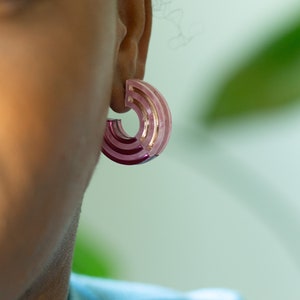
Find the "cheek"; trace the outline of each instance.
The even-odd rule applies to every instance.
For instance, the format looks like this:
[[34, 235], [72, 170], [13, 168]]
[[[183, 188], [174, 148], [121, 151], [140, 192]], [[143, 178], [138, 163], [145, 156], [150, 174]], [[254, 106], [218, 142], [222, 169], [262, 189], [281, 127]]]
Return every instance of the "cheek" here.
[[[97, 105], [101, 108], [102, 103], [107, 104], [108, 90], [104, 88], [110, 86], [112, 66], [112, 58], [114, 41], [112, 37], [114, 30], [113, 21], [109, 22], [110, 26], [100, 26], [101, 13], [94, 14], [88, 9], [78, 12], [82, 7], [78, 5], [71, 9], [68, 4], [58, 6], [53, 4], [45, 8], [37, 8], [15, 19], [13, 18], [6, 21], [0, 20], [0, 93], [2, 103], [6, 102], [15, 103], [21, 106], [21, 110], [27, 106], [47, 116], [52, 112], [54, 118], [57, 113], [68, 112], [67, 107], [71, 112], [82, 111], [93, 112]], [[74, 1], [74, 3], [80, 3], [85, 1]], [[73, 117], [69, 113], [65, 117]], [[50, 1], [41, 1], [48, 4]], [[54, 4], [61, 1], [52, 1]]]
[[[6, 155], [13, 149], [29, 155], [38, 164], [57, 151], [63, 155], [72, 151], [73, 155], [86, 155], [85, 151], [99, 144], [110, 96], [110, 92], [114, 55], [114, 29], [112, 10], [109, 6], [106, 11], [102, 9], [92, 9], [91, 3], [96, 1], [84, 1], [73, 1], [74, 5], [71, 10], [68, 1], [60, 1], [66, 5], [57, 5], [58, 1], [52, 1], [53, 4], [34, 8], [20, 16], [6, 20], [0, 20], [0, 98], [0, 136], [1, 144], [8, 145], [1, 151], [7, 151]], [[47, 4], [51, 1], [41, 1]]]
[[[58, 202], [51, 200], [52, 210], [48, 208], [44, 215], [55, 213], [58, 227], [66, 222], [64, 215], [71, 215], [74, 208], [74, 202], [81, 198], [98, 159], [107, 111], [110, 99], [115, 43], [113, 36], [115, 31], [113, 9], [98, 10], [100, 15], [94, 14], [94, 10], [85, 8], [85, 3], [96, 3], [92, 0], [72, 1], [78, 4], [71, 7], [76, 11], [70, 11], [62, 5], [59, 11], [55, 6], [30, 14], [30, 18], [25, 16], [14, 19], [0, 20], [0, 189], [1, 199], [7, 199], [6, 203], [23, 203], [20, 215], [27, 211], [26, 196], [36, 193], [37, 187], [40, 186], [39, 197], [46, 199], [54, 195]], [[71, 0], [61, 1], [41, 1], [41, 3], [66, 3]], [[0, 207], [0, 217], [6, 214], [8, 210]]]

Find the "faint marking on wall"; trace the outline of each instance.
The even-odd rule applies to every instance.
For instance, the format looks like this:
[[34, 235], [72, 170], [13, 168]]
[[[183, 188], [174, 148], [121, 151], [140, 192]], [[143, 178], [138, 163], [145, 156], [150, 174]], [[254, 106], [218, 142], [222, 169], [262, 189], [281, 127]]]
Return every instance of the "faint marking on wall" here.
[[202, 27], [200, 23], [190, 24], [187, 31], [183, 29], [183, 23], [185, 15], [184, 10], [180, 8], [176, 8], [174, 4], [174, 0], [154, 0], [152, 6], [153, 4], [153, 14], [156, 18], [164, 20], [171, 23], [175, 30], [175, 35], [171, 37], [168, 41], [168, 45], [173, 49], [178, 49], [186, 46], [199, 35], [202, 30]]

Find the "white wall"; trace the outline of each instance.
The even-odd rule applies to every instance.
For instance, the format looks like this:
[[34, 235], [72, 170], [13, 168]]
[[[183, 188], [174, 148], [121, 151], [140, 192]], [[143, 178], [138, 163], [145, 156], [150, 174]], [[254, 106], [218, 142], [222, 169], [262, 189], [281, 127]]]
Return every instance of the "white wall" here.
[[[228, 287], [238, 289], [250, 300], [265, 300], [300, 299], [300, 272], [299, 215], [300, 211], [298, 178], [300, 174], [299, 148], [300, 110], [296, 109], [273, 118], [245, 122], [236, 128], [227, 126], [212, 132], [208, 138], [198, 127], [195, 113], [205, 106], [207, 97], [216, 80], [221, 77], [229, 67], [248, 53], [269, 36], [274, 29], [300, 11], [299, 0], [178, 0], [170, 1], [154, 1], [155, 9], [159, 3], [170, 2], [170, 7], [165, 10], [155, 10], [154, 26], [146, 79], [162, 91], [169, 102], [174, 118], [174, 129], [170, 145], [162, 156], [149, 164], [136, 167], [117, 166], [103, 157], [87, 192], [81, 225], [82, 229], [89, 230], [97, 244], [97, 238], [107, 243], [117, 257], [120, 264], [120, 278], [166, 285], [184, 290], [210, 286]], [[129, 114], [127, 127], [136, 122], [135, 115]], [[169, 19], [168, 14], [179, 8], [177, 18]], [[173, 38], [181, 34], [186, 40]]]

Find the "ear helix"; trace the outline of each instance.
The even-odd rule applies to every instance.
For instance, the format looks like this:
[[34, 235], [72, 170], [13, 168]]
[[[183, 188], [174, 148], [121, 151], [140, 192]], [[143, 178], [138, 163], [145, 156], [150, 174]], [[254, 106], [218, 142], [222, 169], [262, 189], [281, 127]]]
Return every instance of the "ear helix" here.
[[125, 106], [134, 110], [137, 114], [139, 119], [140, 125], [138, 132], [134, 137], [129, 136], [123, 128], [120, 120], [108, 119], [103, 142], [102, 151], [106, 156], [115, 162], [126, 165], [133, 165], [147, 162], [161, 154], [165, 148], [169, 140], [172, 126], [172, 117], [167, 103], [165, 99], [159, 91], [149, 84], [141, 80], [134, 79], [126, 80]]

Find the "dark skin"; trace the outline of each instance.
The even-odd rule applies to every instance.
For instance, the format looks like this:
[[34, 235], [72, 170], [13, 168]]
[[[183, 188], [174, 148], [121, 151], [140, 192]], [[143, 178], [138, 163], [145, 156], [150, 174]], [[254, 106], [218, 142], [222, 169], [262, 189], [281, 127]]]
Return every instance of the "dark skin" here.
[[128, 78], [143, 78], [151, 26], [151, 0], [0, 0], [0, 185], [0, 296], [2, 300], [27, 299], [66, 299], [74, 244], [82, 199], [99, 158], [105, 123], [109, 106], [118, 112], [124, 112], [124, 85]]

